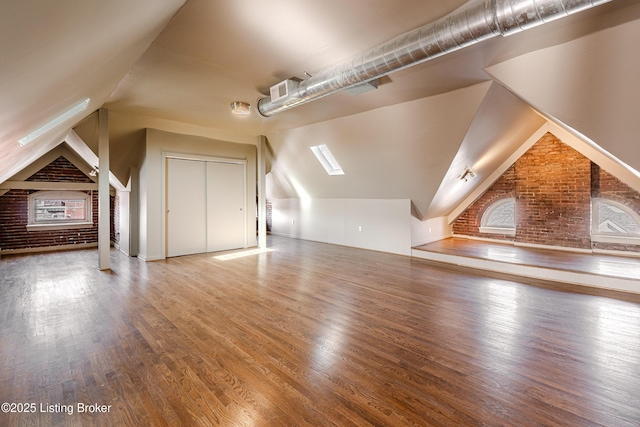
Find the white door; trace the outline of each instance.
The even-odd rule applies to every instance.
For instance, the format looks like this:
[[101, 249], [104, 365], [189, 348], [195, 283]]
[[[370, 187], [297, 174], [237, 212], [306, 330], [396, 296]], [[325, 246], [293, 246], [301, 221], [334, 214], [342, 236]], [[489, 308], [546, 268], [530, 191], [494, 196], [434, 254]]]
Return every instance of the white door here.
[[188, 160], [168, 158], [166, 179], [167, 185], [167, 256], [178, 256], [205, 252], [207, 248], [206, 239], [207, 216], [206, 195], [206, 163], [202, 161]]
[[207, 162], [207, 251], [211, 252], [245, 247], [245, 168], [244, 164], [213, 162]]

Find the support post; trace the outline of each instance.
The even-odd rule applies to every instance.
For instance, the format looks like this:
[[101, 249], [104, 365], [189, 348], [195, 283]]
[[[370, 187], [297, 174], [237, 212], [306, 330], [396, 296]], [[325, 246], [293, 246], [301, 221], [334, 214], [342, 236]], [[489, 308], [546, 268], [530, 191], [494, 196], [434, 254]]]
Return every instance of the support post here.
[[129, 226], [130, 236], [129, 234], [130, 242], [130, 252], [129, 256], [138, 256], [139, 240], [139, 171], [137, 167], [132, 167], [130, 170], [130, 180], [129, 184], [130, 192], [130, 199]]
[[98, 137], [98, 167], [99, 171], [98, 184], [98, 241], [99, 263], [99, 270], [110, 270], [110, 203], [109, 172], [110, 168], [109, 161], [109, 139], [108, 110], [101, 107], [98, 111], [99, 132]]
[[266, 138], [264, 135], [260, 135], [258, 142], [258, 160], [257, 164], [258, 172], [257, 170], [258, 188], [258, 246], [261, 250], [267, 247], [266, 242], [266, 153], [267, 155]]

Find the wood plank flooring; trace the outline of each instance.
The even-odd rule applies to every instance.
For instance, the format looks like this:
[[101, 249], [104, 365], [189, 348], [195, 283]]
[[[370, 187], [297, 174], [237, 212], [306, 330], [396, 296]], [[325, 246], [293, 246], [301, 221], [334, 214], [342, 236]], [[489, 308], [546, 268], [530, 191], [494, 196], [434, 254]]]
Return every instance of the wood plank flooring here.
[[[447, 269], [405, 257], [317, 243], [270, 237], [270, 252], [223, 260], [209, 254], [181, 257], [147, 264], [112, 251], [112, 272], [98, 272], [95, 249], [26, 256], [4, 256], [0, 261], [0, 402], [12, 403], [16, 412], [0, 413], [0, 426], [531, 426], [640, 426], [640, 296], [618, 293], [615, 298], [574, 293], [562, 285], [538, 286]], [[32, 413], [17, 404], [37, 405]]]
[[538, 266], [559, 270], [593, 274], [608, 277], [626, 278], [640, 280], [640, 257], [625, 257], [602, 254], [594, 254], [554, 250], [521, 246], [505, 243], [484, 241], [462, 238], [449, 238], [416, 247], [415, 249], [452, 255], [457, 255], [521, 265]]

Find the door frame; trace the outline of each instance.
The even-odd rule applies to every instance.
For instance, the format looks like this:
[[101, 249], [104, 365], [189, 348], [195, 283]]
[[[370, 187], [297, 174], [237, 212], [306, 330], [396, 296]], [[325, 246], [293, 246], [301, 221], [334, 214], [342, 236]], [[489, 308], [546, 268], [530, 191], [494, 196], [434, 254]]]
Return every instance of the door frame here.
[[191, 160], [209, 162], [227, 163], [241, 165], [243, 166], [243, 247], [248, 248], [247, 223], [247, 160], [243, 159], [219, 157], [194, 154], [171, 152], [162, 152], [161, 183], [161, 207], [162, 211], [161, 220], [161, 245], [162, 260], [167, 258], [168, 246], [168, 234], [167, 209], [168, 189], [167, 180], [168, 160], [172, 159]]

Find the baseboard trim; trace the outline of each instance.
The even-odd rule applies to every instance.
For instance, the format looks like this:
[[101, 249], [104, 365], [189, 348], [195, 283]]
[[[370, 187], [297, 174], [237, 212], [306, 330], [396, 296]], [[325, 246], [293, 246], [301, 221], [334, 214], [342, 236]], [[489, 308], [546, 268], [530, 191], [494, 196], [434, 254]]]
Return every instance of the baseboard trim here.
[[60, 251], [78, 249], [82, 249], [97, 248], [99, 243], [86, 243], [72, 244], [51, 246], [41, 247], [27, 248], [17, 249], [4, 249], [0, 251], [0, 255], [26, 254], [33, 253]]

